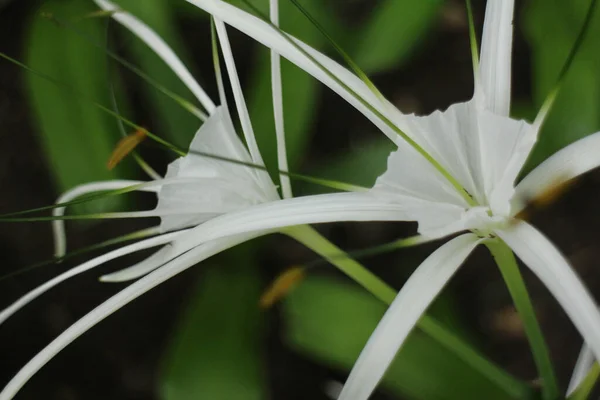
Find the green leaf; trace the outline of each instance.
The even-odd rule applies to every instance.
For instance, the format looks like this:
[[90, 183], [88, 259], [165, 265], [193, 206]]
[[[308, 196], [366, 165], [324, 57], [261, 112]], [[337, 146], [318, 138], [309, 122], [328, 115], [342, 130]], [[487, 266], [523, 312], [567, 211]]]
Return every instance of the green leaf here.
[[[341, 283], [330, 278], [310, 276], [288, 296], [284, 303], [284, 315], [287, 325], [285, 340], [292, 348], [332, 367], [344, 371], [349, 371], [385, 311], [385, 306], [371, 295], [357, 287]], [[441, 400], [466, 398], [475, 393], [484, 394], [486, 399], [507, 399], [507, 395], [429, 337], [419, 332], [413, 332], [383, 379], [381, 386], [384, 390], [413, 399]]]
[[[143, 87], [147, 103], [143, 105], [152, 108], [157, 116], [158, 126], [157, 131], [166, 136], [178, 147], [187, 149], [192, 138], [201, 124], [200, 120], [164, 94], [150, 85], [140, 80]], [[192, 73], [194, 72], [177, 29], [173, 7], [173, 2], [168, 0], [117, 0], [116, 3], [151, 27], [172, 48]], [[163, 61], [150, 49], [142, 42], [124, 29], [120, 29], [134, 59], [134, 64], [138, 65], [143, 71], [160, 84], [194, 104], [198, 104], [187, 88]], [[214, 74], [212, 70], [202, 71], [202, 75], [193, 74], [197, 81], [202, 85], [203, 79], [212, 82]], [[205, 33], [209, 38], [210, 31], [207, 26]], [[206, 57], [211, 58], [210, 51], [206, 51]]]
[[255, 258], [254, 243], [249, 243], [238, 247], [221, 258], [218, 263], [205, 264], [198, 267], [207, 269], [202, 277], [197, 290], [191, 297], [191, 301], [172, 342], [166, 358], [165, 371], [161, 386], [162, 398], [166, 400], [211, 399], [244, 400], [262, 400], [267, 398], [266, 392], [262, 351], [264, 324], [263, 317], [258, 305], [262, 285], [258, 276], [258, 270], [252, 262]]
[[436, 20], [443, 4], [442, 0], [388, 0], [378, 2], [371, 16], [364, 26], [354, 30], [355, 34], [351, 36], [353, 40], [349, 44], [356, 43], [354, 50], [350, 52], [353, 56], [356, 63], [367, 73], [378, 73], [397, 66], [406, 60], [421, 42], [427, 32]]
[[[565, 81], [543, 128], [538, 141], [527, 167], [532, 168], [552, 154], [567, 145], [600, 129], [600, 62], [600, 13], [596, 13], [590, 26], [590, 30], [566, 77]], [[574, 0], [566, 2], [559, 0], [536, 0], [529, 3], [525, 13], [524, 25], [526, 36], [532, 48], [533, 82], [533, 95], [535, 104], [539, 108], [548, 94], [555, 87], [557, 77], [579, 32], [589, 5], [589, 0]]]
[[[67, 89], [59, 87], [36, 75], [26, 74], [30, 100], [36, 117], [36, 122], [46, 154], [59, 190], [63, 191], [88, 181], [113, 179], [124, 170], [122, 166], [115, 171], [108, 171], [106, 164], [114, 147], [120, 138], [117, 126], [112, 118], [85, 101], [81, 101]], [[26, 44], [26, 64], [66, 84], [83, 95], [106, 105], [111, 104], [107, 88], [109, 82], [106, 65], [106, 56], [77, 35], [36, 14], [31, 21], [30, 30]], [[44, 3], [44, 11], [66, 18], [78, 18], [95, 10], [91, 3], [74, 0], [51, 0]], [[86, 20], [84, 28], [87, 34], [101, 43], [106, 35], [99, 21]], [[83, 209], [91, 212], [104, 210], [122, 203], [123, 199], [111, 198], [87, 206]]]

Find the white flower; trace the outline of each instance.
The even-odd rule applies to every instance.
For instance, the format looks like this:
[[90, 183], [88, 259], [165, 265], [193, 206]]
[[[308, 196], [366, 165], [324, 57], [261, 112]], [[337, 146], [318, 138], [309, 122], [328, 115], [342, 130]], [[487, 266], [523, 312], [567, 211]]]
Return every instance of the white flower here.
[[[369, 195], [399, 205], [396, 220], [416, 220], [423, 235], [438, 237], [466, 230], [472, 231], [452, 240], [433, 253], [417, 270], [403, 287], [364, 349], [343, 390], [340, 399], [364, 399], [370, 395], [410, 331], [431, 302], [474, 248], [486, 238], [500, 237], [542, 281], [562, 305], [596, 356], [600, 355], [600, 316], [591, 297], [563, 256], [541, 233], [524, 221], [514, 222], [514, 218], [524, 207], [523, 199], [532, 198], [543, 193], [559, 180], [569, 180], [600, 165], [600, 133], [593, 134], [559, 151], [539, 166], [515, 187], [516, 179], [532, 148], [547, 110], [543, 110], [533, 125], [509, 118], [513, 1], [503, 0], [488, 2], [475, 94], [471, 101], [451, 106], [448, 110], [423, 117], [402, 115], [387, 102], [376, 95], [357, 77], [331, 60], [293, 38], [302, 51], [264, 22], [219, 0], [187, 0], [278, 52], [322, 81], [361, 111], [398, 145], [398, 150], [390, 156], [387, 172], [381, 176]], [[398, 136], [390, 125], [390, 121], [404, 132], [411, 143]]]
[[[161, 38], [140, 20], [121, 10], [108, 0], [94, 0], [102, 9], [115, 12], [111, 16], [151, 47], [186, 85], [208, 113], [208, 117], [193, 139], [188, 154], [170, 164], [165, 178], [151, 174], [154, 180], [149, 182], [120, 180], [91, 183], [79, 186], [60, 197], [57, 202], [62, 203], [93, 192], [129, 188], [157, 193], [158, 204], [155, 210], [118, 213], [110, 215], [118, 218], [155, 216], [161, 219], [160, 225], [144, 231], [144, 235], [156, 236], [115, 250], [86, 262], [52, 279], [23, 296], [0, 313], [0, 324], [33, 300], [65, 280], [119, 257], [136, 251], [166, 245], [153, 255], [132, 267], [101, 277], [103, 281], [124, 281], [141, 278], [102, 304], [71, 326], [30, 361], [7, 385], [0, 394], [0, 400], [11, 399], [39, 369], [65, 347], [86, 331], [109, 315], [149, 290], [208, 257], [256, 237], [270, 233], [280, 231], [298, 239], [302, 236], [323, 239], [309, 229], [284, 231], [280, 228], [312, 222], [327, 222], [348, 219], [344, 216], [349, 209], [356, 214], [356, 220], [386, 219], [398, 207], [388, 202], [373, 201], [369, 195], [343, 193], [306, 199], [288, 199], [283, 205], [260, 215], [264, 229], [254, 227], [255, 218], [250, 217], [250, 227], [246, 232], [230, 233], [244, 226], [244, 215], [219, 222], [220, 218], [238, 211], [281, 202], [275, 186], [266, 171], [254, 136], [224, 25], [220, 20], [214, 20], [248, 150], [235, 132], [225, 100], [223, 85], [218, 74], [217, 80], [222, 105], [216, 107], [180, 60]], [[280, 166], [287, 168], [283, 143], [281, 97], [278, 57], [273, 51], [274, 104]], [[212, 220], [217, 221], [211, 237], [200, 241], [196, 236], [183, 242], [178, 241], [194, 231], [188, 227], [201, 226]], [[67, 248], [63, 222], [57, 219], [54, 223], [56, 257], [64, 255]], [[289, 178], [285, 175], [281, 178], [283, 197], [291, 197]], [[57, 208], [52, 213], [61, 217], [65, 208]], [[293, 217], [291, 221], [285, 219], [279, 222], [281, 215]], [[201, 154], [208, 154], [225, 159], [205, 157]]]
[[[272, 184], [264, 172], [243, 168], [237, 172], [227, 171], [191, 154], [171, 166], [165, 180], [147, 184], [143, 189], [159, 191], [159, 207], [148, 215], [162, 216], [161, 227], [167, 229], [194, 226], [186, 230], [168, 233], [115, 251], [77, 267], [74, 274], [131, 251], [169, 243], [142, 267], [136, 267], [125, 274], [129, 277], [149, 273], [95, 309], [63, 333], [24, 367], [0, 394], [0, 400], [10, 399], [30, 377], [63, 348], [88, 329], [116, 310], [152, 288], [209, 256], [253, 237], [303, 224], [343, 221], [418, 221], [420, 233], [429, 238], [437, 238], [463, 231], [470, 231], [451, 240], [426, 259], [403, 287], [364, 349], [339, 398], [364, 399], [370, 395], [403, 342], [431, 302], [475, 247], [484, 240], [500, 237], [543, 282], [560, 302], [596, 355], [600, 355], [600, 316], [592, 299], [564, 258], [544, 236], [526, 222], [513, 223], [513, 217], [525, 206], [520, 199], [534, 197], [555, 183], [557, 178], [569, 179], [599, 165], [600, 134], [593, 135], [562, 150], [547, 160], [515, 187], [514, 183], [535, 141], [543, 117], [532, 124], [509, 119], [513, 0], [488, 1], [481, 56], [474, 98], [469, 102], [451, 106], [448, 110], [423, 117], [403, 115], [390, 103], [376, 94], [359, 78], [340, 65], [298, 41], [301, 51], [263, 21], [220, 0], [188, 0], [215, 17], [250, 156], [243, 150], [237, 157], [251, 157], [254, 163], [261, 164], [225, 34], [224, 22], [244, 32], [295, 63], [331, 88], [359, 110], [399, 147], [390, 157], [388, 170], [368, 192], [340, 193], [278, 200]], [[113, 16], [144, 40], [176, 71], [211, 115], [206, 124], [213, 124], [231, 136], [204, 143], [200, 135], [197, 143], [214, 151], [238, 149], [226, 110], [213, 107], [178, 59], [155, 34], [126, 13], [118, 12]], [[231, 178], [235, 182], [245, 181], [243, 197], [233, 194]], [[210, 187], [209, 192], [224, 200], [216, 205], [200, 189]], [[26, 296], [25, 303], [57, 283], [50, 281], [42, 290]], [[106, 0], [95, 0], [104, 8], [113, 9]]]

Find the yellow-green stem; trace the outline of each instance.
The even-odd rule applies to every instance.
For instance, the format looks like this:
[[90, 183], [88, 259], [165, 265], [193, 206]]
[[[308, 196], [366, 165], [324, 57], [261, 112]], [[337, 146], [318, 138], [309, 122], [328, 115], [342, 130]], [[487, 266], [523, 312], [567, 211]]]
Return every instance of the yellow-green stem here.
[[600, 375], [600, 365], [596, 362], [595, 362], [586, 376], [576, 389], [568, 398], [568, 400], [587, 400], [589, 397], [592, 390], [596, 384]]
[[512, 250], [504, 243], [504, 242], [497, 240], [485, 243], [494, 258], [498, 266], [518, 312], [523, 322], [523, 326], [529, 342], [534, 360], [538, 370], [542, 383], [543, 398], [546, 400], [555, 400], [559, 398], [559, 391], [547, 346], [537, 320], [533, 306]]

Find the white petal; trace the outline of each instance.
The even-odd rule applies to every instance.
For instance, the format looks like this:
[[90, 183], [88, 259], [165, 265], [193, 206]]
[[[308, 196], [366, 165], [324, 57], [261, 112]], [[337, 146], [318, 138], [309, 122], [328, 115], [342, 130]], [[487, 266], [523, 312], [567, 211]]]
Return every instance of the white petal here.
[[496, 231], [498, 235], [508, 244], [517, 255], [539, 278], [561, 305], [592, 350], [596, 358], [600, 358], [600, 313], [592, 297], [568, 263], [551, 242], [533, 227], [524, 221], [510, 228]]
[[133, 300], [186, 269], [211, 256], [254, 237], [253, 235], [244, 235], [207, 243], [177, 258], [164, 266], [135, 282], [100, 305], [72, 325], [60, 335], [23, 367], [5, 387], [0, 394], [0, 400], [9, 400], [13, 398], [28, 380], [59, 352], [88, 330], [107, 317]]
[[[333, 90], [361, 112], [396, 143], [402, 139], [384, 123], [367, 107], [350, 94], [348, 90], [317, 66], [306, 56], [275, 31], [271, 26], [258, 18], [225, 2], [218, 0], [186, 0], [190, 3], [202, 9], [228, 24], [232, 26], [270, 48], [297, 65]], [[360, 96], [369, 104], [395, 123], [402, 124], [403, 115], [386, 100], [380, 98], [370, 90], [362, 80], [342, 66], [298, 40], [292, 39], [314, 58], [318, 60], [331, 74], [341, 81], [349, 88]], [[410, 135], [405, 126], [400, 128]]]
[[200, 102], [209, 114], [213, 112], [215, 105], [199, 84], [194, 79], [188, 70], [169, 46], [165, 43], [163, 39], [159, 36], [149, 27], [137, 18], [121, 9], [113, 3], [107, 0], [94, 0], [97, 5], [104, 10], [109, 11], [117, 11], [111, 16], [129, 30], [153, 50], [173, 71], [189, 89]]
[[410, 216], [406, 212], [403, 205], [398, 203], [363, 192], [364, 193], [342, 193], [308, 196], [260, 204], [235, 212], [228, 213], [210, 220], [194, 228], [187, 234], [179, 240], [173, 243], [177, 252], [183, 252], [205, 242], [227, 236], [267, 230], [276, 230], [297, 225], [343, 221], [395, 221], [410, 220]]
[[[273, 104], [275, 129], [276, 134], [278, 167], [282, 171], [289, 171], [286, 148], [283, 107], [281, 68], [281, 62], [279, 54], [272, 49], [270, 53], [271, 69], [271, 80]], [[285, 174], [280, 174], [280, 179], [283, 198], [293, 198], [291, 186], [290, 177]], [[270, 0], [270, 14], [271, 22], [278, 27], [279, 24], [279, 11], [278, 0]]]
[[[87, 194], [104, 191], [120, 189], [144, 183], [143, 181], [123, 180], [111, 180], [109, 181], [93, 182], [77, 186], [62, 194], [56, 201], [56, 204], [65, 203]], [[64, 224], [64, 220], [54, 220], [52, 223], [55, 252], [54, 250], [55, 257], [61, 257], [65, 255], [66, 251], [66, 237]], [[53, 209], [52, 216], [63, 216], [65, 211], [65, 207], [58, 207]], [[155, 186], [146, 188], [145, 190], [157, 192], [159, 188]]]
[[142, 261], [134, 265], [110, 274], [104, 275], [100, 277], [100, 281], [105, 282], [123, 282], [136, 279], [149, 273], [163, 265], [173, 258], [172, 246], [167, 244], [149, 257]]
[[521, 211], [528, 200], [539, 196], [554, 186], [565, 182], [600, 166], [600, 132], [597, 132], [573, 143], [557, 152], [542, 163], [531, 172], [519, 183], [515, 189], [515, 194], [512, 204], [512, 213], [516, 214]]
[[[410, 116], [406, 118], [410, 130], [423, 139], [422, 144], [426, 151], [444, 166], [474, 198], [479, 205], [490, 205], [495, 215], [508, 215], [510, 208], [509, 200], [512, 196], [514, 181], [525, 162], [537, 137], [537, 131], [528, 123], [511, 119], [478, 107], [475, 101], [451, 105], [446, 111], [437, 111], [428, 116], [418, 117]], [[441, 201], [463, 206], [467, 205], [464, 200], [442, 175], [405, 143], [400, 143], [398, 152], [390, 160], [388, 173], [392, 172], [392, 160], [394, 179], [398, 191], [432, 201]]]
[[571, 377], [566, 394], [567, 397], [571, 395], [577, 388], [587, 375], [591, 368], [595, 360], [592, 350], [584, 343], [581, 350]]
[[169, 165], [166, 178], [197, 178], [188, 183], [164, 185], [160, 191], [157, 211], [184, 209], [197, 209], [197, 213], [161, 218], [161, 228], [163, 232], [198, 224], [221, 213], [239, 210], [255, 204], [279, 199], [276, 189], [268, 177], [267, 181], [259, 179], [256, 168], [238, 164], [225, 160], [219, 160], [199, 155], [204, 153], [252, 164], [253, 162], [235, 131], [226, 107], [217, 107], [213, 113], [196, 134], [190, 146], [190, 151], [186, 156], [175, 161]]
[[220, 43], [229, 77], [243, 133], [251, 155], [254, 162], [260, 165], [264, 165], [258, 147], [245, 101], [230, 44], [225, 26], [222, 21], [216, 19], [214, 20], [218, 38]]
[[487, 3], [481, 49], [480, 67], [479, 69], [482, 94], [485, 108], [501, 116], [508, 116], [510, 111], [511, 77], [512, 40], [513, 32], [513, 22], [514, 0], [494, 0]]
[[402, 288], [369, 339], [352, 370], [338, 400], [365, 400], [370, 396], [409, 334], [425, 311], [464, 261], [481, 240], [476, 235], [468, 234], [458, 237], [445, 244], [428, 257], [416, 270]]
[[49, 290], [68, 279], [119, 257], [138, 251], [158, 246], [170, 242], [185, 232], [175, 232], [155, 237], [132, 244], [112, 251], [95, 258], [69, 270], [37, 287], [0, 312], [0, 325], [12, 315], [33, 300]]

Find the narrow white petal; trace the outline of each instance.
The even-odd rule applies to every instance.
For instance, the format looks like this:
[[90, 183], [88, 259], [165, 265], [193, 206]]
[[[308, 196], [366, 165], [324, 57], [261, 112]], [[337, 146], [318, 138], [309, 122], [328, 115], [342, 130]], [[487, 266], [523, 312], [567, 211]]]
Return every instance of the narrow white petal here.
[[510, 111], [511, 79], [511, 67], [512, 47], [514, 0], [491, 0], [487, 4], [481, 48], [480, 69], [479, 67], [481, 87], [485, 108], [497, 114], [503, 116], [508, 116]]
[[69, 270], [46, 282], [23, 296], [11, 305], [0, 312], [0, 325], [12, 315], [26, 305], [44, 293], [66, 280], [119, 257], [138, 251], [158, 246], [170, 242], [185, 232], [174, 232], [147, 239], [112, 251], [95, 258]]
[[36, 373], [59, 352], [88, 330], [113, 313], [143, 294], [195, 264], [222, 251], [253, 238], [253, 235], [245, 235], [225, 239], [208, 243], [182, 255], [169, 263], [135, 282], [97, 307], [72, 325], [60, 335], [23, 367], [5, 387], [0, 394], [0, 400], [9, 400], [13, 398], [32, 376]]
[[215, 18], [214, 20], [218, 38], [221, 46], [233, 93], [244, 136], [254, 162], [260, 165], [264, 164], [257, 144], [246, 103], [243, 94], [233, 55], [225, 26], [221, 20]]
[[[348, 90], [317, 66], [306, 56], [275, 31], [271, 26], [258, 18], [225, 2], [218, 0], [186, 0], [190, 3], [204, 10], [217, 18], [241, 31], [291, 61], [329, 87], [361, 112], [394, 142], [401, 141], [400, 137], [384, 123], [367, 107], [350, 94]], [[348, 70], [329, 58], [296, 39], [292, 39], [307, 52], [316, 59], [333, 75], [342, 82], [350, 89], [359, 95], [369, 104], [395, 123], [401, 124], [404, 116], [387, 101], [378, 97], [362, 80]], [[407, 134], [411, 135], [406, 126], [400, 126]]]
[[173, 258], [172, 246], [168, 244], [149, 257], [142, 261], [134, 265], [110, 274], [104, 275], [100, 277], [100, 281], [105, 282], [122, 282], [134, 280], [149, 273], [163, 265]]
[[[283, 108], [282, 81], [280, 55], [274, 50], [270, 50], [271, 70], [271, 77], [274, 117], [277, 145], [278, 168], [283, 171], [289, 171], [286, 148]], [[286, 174], [280, 174], [280, 179], [283, 198], [289, 198], [293, 197], [292, 193], [290, 177]], [[278, 0], [270, 0], [270, 15], [271, 21], [275, 26], [279, 26], [279, 13]]]
[[456, 238], [445, 244], [429, 256], [416, 270], [402, 288], [369, 339], [352, 370], [338, 399], [343, 400], [366, 400], [372, 393], [409, 334], [425, 311], [464, 261], [481, 240], [476, 235], [466, 234]]
[[[57, 204], [68, 202], [84, 195], [96, 192], [120, 189], [144, 183], [143, 181], [123, 180], [112, 180], [89, 183], [77, 186], [62, 194], [56, 201]], [[52, 223], [54, 241], [55, 257], [61, 257], [65, 255], [66, 251], [66, 234], [63, 220], [55, 220]], [[65, 211], [65, 207], [58, 207], [53, 209], [52, 216], [63, 216]], [[148, 187], [146, 191], [158, 191], [158, 187]]]
[[600, 358], [600, 313], [591, 295], [565, 259], [551, 242], [533, 227], [525, 222], [521, 222], [513, 227], [497, 231], [498, 235], [508, 244], [517, 255], [539, 278], [561, 305], [583, 337], [585, 342], [589, 345], [596, 358]]
[[589, 346], [584, 342], [571, 377], [566, 394], [567, 397], [571, 395], [577, 388], [587, 375], [595, 360], [593, 353]]
[[212, 114], [215, 106], [211, 99], [202, 88], [195, 80], [179, 58], [160, 36], [159, 36], [149, 27], [137, 18], [123, 10], [113, 3], [107, 0], [94, 0], [99, 7], [107, 11], [117, 11], [111, 16], [129, 30], [153, 50], [173, 71], [189, 89], [199, 101], [209, 114]]
[[182, 238], [173, 244], [178, 252], [186, 251], [205, 242], [227, 236], [266, 230], [275, 230], [297, 225], [343, 221], [401, 221], [410, 218], [403, 205], [366, 193], [336, 193], [322, 195], [308, 196], [255, 205], [246, 209], [229, 213], [212, 219], [194, 228]]
[[600, 166], [600, 132], [595, 133], [577, 141], [562, 149], [547, 159], [530, 173], [519, 183], [515, 189], [515, 194], [512, 204], [512, 213], [515, 214], [522, 210], [528, 200], [539, 196], [554, 186], [565, 182]]

